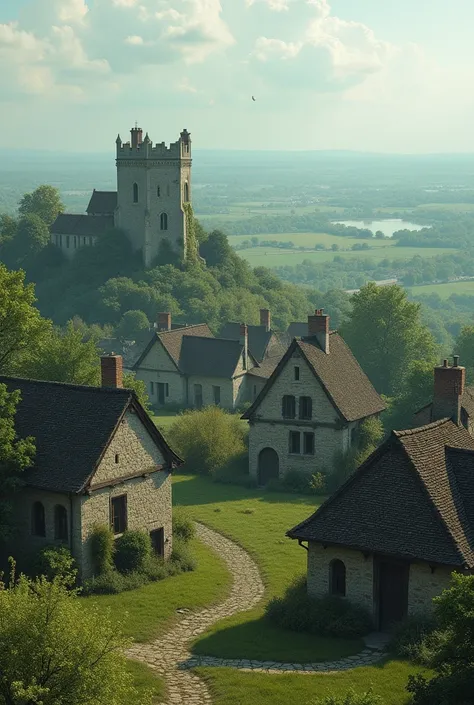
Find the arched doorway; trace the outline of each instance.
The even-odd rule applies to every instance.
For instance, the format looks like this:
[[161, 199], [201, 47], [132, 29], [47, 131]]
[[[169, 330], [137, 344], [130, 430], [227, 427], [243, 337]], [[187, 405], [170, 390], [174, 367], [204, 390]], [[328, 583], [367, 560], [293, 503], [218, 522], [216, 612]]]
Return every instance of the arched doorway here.
[[279, 475], [279, 458], [277, 453], [274, 449], [267, 447], [262, 450], [259, 454], [258, 461], [258, 482], [259, 486], [264, 486], [272, 479], [278, 479]]

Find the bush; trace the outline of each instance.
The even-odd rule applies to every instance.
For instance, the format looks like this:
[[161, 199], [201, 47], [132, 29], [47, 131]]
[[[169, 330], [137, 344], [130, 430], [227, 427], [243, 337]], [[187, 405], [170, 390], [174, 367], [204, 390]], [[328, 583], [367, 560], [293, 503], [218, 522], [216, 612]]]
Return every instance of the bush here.
[[320, 635], [352, 638], [364, 635], [370, 632], [372, 628], [372, 620], [368, 611], [342, 598], [331, 596], [326, 596], [322, 598], [312, 598], [307, 593], [306, 579], [300, 578], [293, 583], [287, 590], [285, 596], [281, 598], [273, 598], [266, 607], [266, 616], [272, 623], [281, 628], [299, 632], [306, 632]]
[[436, 622], [434, 617], [430, 615], [419, 615], [406, 618], [403, 622], [396, 626], [389, 644], [389, 650], [397, 656], [425, 665], [430, 665], [436, 645], [439, 638], [439, 632], [436, 631]]
[[178, 537], [173, 539], [173, 549], [171, 557], [171, 563], [176, 565], [179, 569], [179, 572], [187, 572], [195, 570], [196, 566], [196, 562], [187, 543]]
[[370, 690], [360, 694], [357, 694], [352, 688], [344, 695], [331, 695], [312, 701], [312, 705], [384, 705], [382, 698], [380, 696], [376, 695]]
[[249, 462], [248, 451], [246, 448], [244, 451], [230, 459], [226, 465], [216, 469], [212, 476], [213, 481], [223, 484], [232, 484], [249, 488], [253, 488], [257, 487], [257, 480], [249, 475]]
[[189, 542], [195, 535], [195, 524], [182, 508], [173, 508], [172, 528], [174, 540], [179, 539], [185, 542]]
[[217, 407], [209, 407], [202, 410], [185, 411], [172, 425], [168, 434], [171, 445], [186, 462], [186, 469], [191, 472], [213, 475], [217, 469], [223, 467], [245, 451], [245, 431], [238, 417]]
[[114, 536], [110, 528], [106, 525], [95, 525], [89, 540], [94, 573], [97, 576], [109, 573], [113, 568], [113, 564], [115, 546]]
[[36, 561], [35, 572], [37, 576], [45, 576], [47, 580], [51, 581], [58, 577], [73, 583], [76, 577], [75, 562], [69, 550], [66, 546], [53, 546], [45, 547], [40, 551]]
[[269, 491], [304, 494], [311, 495], [319, 495], [325, 492], [326, 486], [326, 474], [322, 472], [311, 474], [302, 470], [292, 469], [287, 472], [283, 478], [270, 480], [265, 487]]
[[116, 549], [114, 559], [116, 568], [122, 573], [129, 573], [137, 571], [143, 571], [147, 561], [151, 554], [152, 548], [149, 534], [142, 531], [135, 531], [127, 530], [115, 541]]

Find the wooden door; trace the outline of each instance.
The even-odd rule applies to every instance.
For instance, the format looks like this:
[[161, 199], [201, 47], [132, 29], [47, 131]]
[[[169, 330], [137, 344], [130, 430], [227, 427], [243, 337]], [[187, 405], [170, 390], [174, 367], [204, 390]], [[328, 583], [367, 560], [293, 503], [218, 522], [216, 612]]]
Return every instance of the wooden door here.
[[378, 577], [378, 597], [379, 629], [382, 631], [390, 629], [395, 624], [401, 621], [407, 616], [408, 606], [409, 564], [405, 562], [392, 561], [389, 559], [381, 559], [377, 561]]
[[164, 557], [164, 528], [160, 528], [150, 532], [150, 537], [154, 553], [159, 557]]
[[163, 383], [158, 383], [158, 402], [161, 406], [165, 404], [165, 384]]
[[279, 479], [279, 458], [277, 452], [271, 448], [265, 448], [260, 453], [258, 459], [258, 483], [261, 487], [265, 485], [272, 479]]

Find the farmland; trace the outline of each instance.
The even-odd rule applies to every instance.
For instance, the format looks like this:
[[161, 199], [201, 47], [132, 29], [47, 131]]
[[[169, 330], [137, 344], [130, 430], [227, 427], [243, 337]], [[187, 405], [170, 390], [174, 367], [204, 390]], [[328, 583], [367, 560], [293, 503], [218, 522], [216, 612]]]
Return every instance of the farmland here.
[[409, 293], [415, 296], [437, 294], [442, 298], [446, 299], [453, 295], [474, 295], [474, 280], [468, 281], [456, 281], [439, 284], [432, 284], [409, 287]]

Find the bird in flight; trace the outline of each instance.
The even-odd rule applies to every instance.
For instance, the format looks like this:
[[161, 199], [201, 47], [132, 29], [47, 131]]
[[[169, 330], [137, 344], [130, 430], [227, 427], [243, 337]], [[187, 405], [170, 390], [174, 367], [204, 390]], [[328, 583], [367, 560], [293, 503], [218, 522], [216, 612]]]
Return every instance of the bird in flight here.
[[254, 101], [255, 103], [256, 100], [254, 96], [252, 96], [252, 101]]

